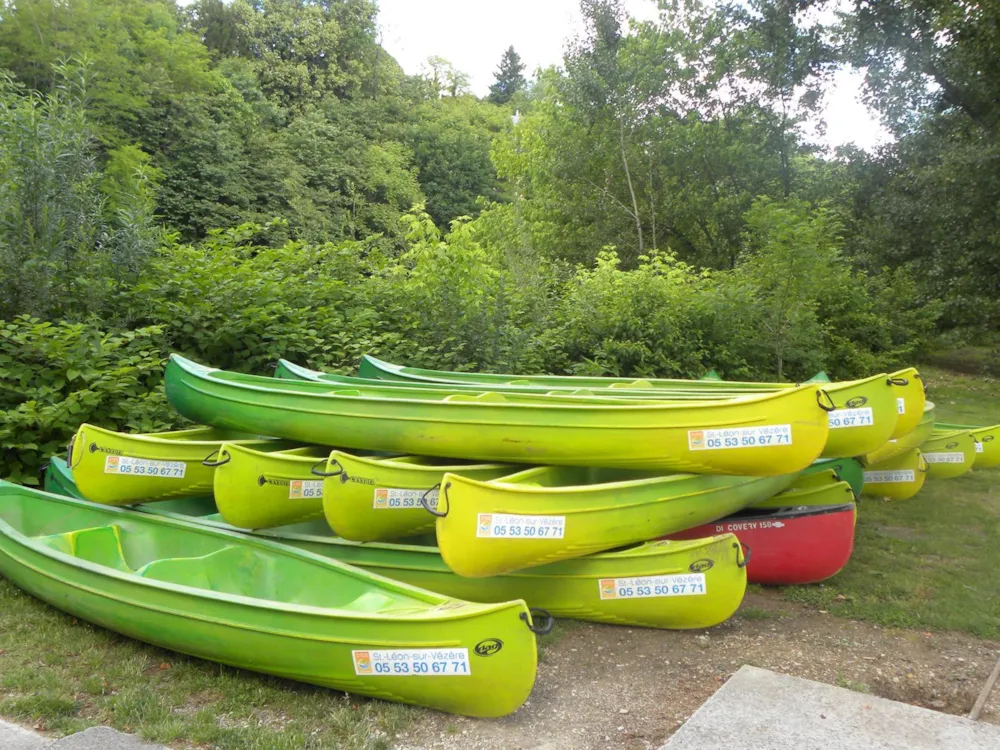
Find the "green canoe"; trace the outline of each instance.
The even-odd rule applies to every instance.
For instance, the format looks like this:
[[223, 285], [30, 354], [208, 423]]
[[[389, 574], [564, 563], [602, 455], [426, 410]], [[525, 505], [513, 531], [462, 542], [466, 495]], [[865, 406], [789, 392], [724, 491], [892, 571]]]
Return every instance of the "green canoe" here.
[[864, 482], [864, 466], [861, 460], [854, 458], [846, 458], [842, 459], [825, 459], [818, 461], [801, 473], [794, 483], [791, 489], [798, 489], [829, 484], [831, 479], [830, 475], [832, 471], [834, 481], [846, 481], [851, 487], [856, 497], [861, 495]]
[[138, 434], [120, 433], [83, 423], [69, 445], [68, 455], [79, 487], [87, 499], [104, 504], [119, 505], [206, 494], [212, 490], [214, 467], [204, 462], [227, 441], [253, 447], [261, 451], [288, 449], [293, 445], [283, 441], [262, 438], [250, 434], [205, 427], [157, 433]]
[[[910, 381], [881, 374], [866, 379], [824, 386], [836, 408], [827, 415], [830, 428], [822, 456], [832, 458], [862, 455], [878, 448], [893, 436], [899, 417], [898, 391]], [[513, 382], [483, 384], [459, 382], [430, 382], [418, 379], [384, 380], [351, 377], [314, 371], [280, 359], [275, 371], [276, 378], [325, 383], [343, 387], [366, 388], [389, 383], [417, 390], [446, 390], [450, 393], [477, 393], [487, 386], [495, 392], [506, 393], [585, 396], [597, 399], [614, 398], [632, 400], [684, 403], [745, 397], [747, 392], [691, 388], [685, 389], [673, 386], [644, 388], [620, 383], [598, 388], [582, 389], [554, 388], [549, 385]]]
[[279, 544], [181, 520], [89, 503], [0, 482], [0, 573], [27, 592], [79, 618], [151, 644], [225, 664], [346, 691], [472, 716], [499, 717], [515, 711], [530, 694], [536, 673], [536, 645], [525, 603], [475, 604], [449, 598], [377, 576], [348, 565]]
[[[677, 390], [700, 390], [717, 394], [774, 392], [797, 386], [787, 383], [760, 383], [740, 381], [656, 379], [537, 375], [531, 376], [440, 371], [399, 366], [365, 355], [359, 369], [360, 377], [395, 382], [416, 382], [446, 384], [469, 384], [492, 388], [499, 386], [536, 387], [542, 386], [553, 389], [572, 389]], [[874, 401], [869, 405], [871, 381], [887, 378], [893, 389], [897, 413], [894, 428], [888, 437], [898, 437], [912, 430], [920, 420], [925, 401], [925, 393], [921, 377], [914, 367], [864, 380], [830, 383], [828, 378], [818, 376], [809, 382], [822, 383], [839, 408], [847, 410], [831, 418], [831, 427], [836, 421], [834, 441], [850, 431], [836, 432], [836, 428], [868, 428], [861, 431], [870, 439], [887, 426], [876, 419], [874, 424], [866, 424], [867, 420], [882, 412], [882, 397], [878, 398], [878, 410], [872, 409], [876, 405]], [[281, 375], [291, 374], [286, 365]]]
[[829, 431], [827, 411], [834, 407], [819, 386], [807, 385], [777, 393], [731, 400], [678, 404], [596, 401], [592, 399], [525, 396], [512, 393], [452, 394], [402, 388], [338, 389], [325, 384], [246, 375], [211, 369], [172, 354], [166, 373], [166, 393], [172, 405], [184, 416], [221, 427], [259, 430], [275, 436], [317, 444], [487, 461], [660, 469], [712, 474], [781, 475], [803, 470], [821, 454]]
[[[421, 544], [361, 544], [333, 537], [322, 522], [313, 522], [251, 533], [446, 595], [477, 602], [500, 602], [519, 599], [559, 617], [627, 625], [672, 629], [709, 628], [728, 619], [741, 603], [746, 586], [745, 555], [731, 534], [682, 542], [651, 542], [617, 551], [597, 554], [485, 579], [464, 578], [453, 573], [444, 562], [437, 547]], [[227, 527], [208, 498], [139, 505], [138, 509], [157, 514], [179, 514], [201, 523]], [[54, 458], [45, 474], [47, 490], [73, 496], [76, 490], [64, 461]]]
[[461, 575], [478, 578], [523, 569], [664, 536], [727, 516], [790, 487], [797, 476], [753, 477], [708, 476], [684, 474], [667, 475], [629, 470], [538, 467], [486, 483], [451, 474], [445, 475], [438, 500], [436, 534], [443, 558], [452, 570]]

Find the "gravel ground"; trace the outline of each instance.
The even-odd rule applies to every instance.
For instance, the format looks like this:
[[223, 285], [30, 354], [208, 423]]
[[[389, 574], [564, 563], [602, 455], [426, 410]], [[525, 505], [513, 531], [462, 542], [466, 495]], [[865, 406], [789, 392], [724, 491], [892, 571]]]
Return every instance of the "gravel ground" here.
[[[460, 748], [464, 750], [583, 750], [593, 748], [657, 748], [744, 663], [955, 714], [967, 715], [1000, 653], [1000, 645], [958, 633], [931, 633], [891, 629], [842, 619], [779, 599], [776, 594], [749, 594], [739, 615], [711, 631], [675, 632], [586, 624], [577, 625], [542, 652], [536, 685], [529, 701], [514, 715], [498, 720], [478, 720], [433, 713], [396, 738], [396, 748]], [[981, 719], [1000, 725], [1000, 685]]]

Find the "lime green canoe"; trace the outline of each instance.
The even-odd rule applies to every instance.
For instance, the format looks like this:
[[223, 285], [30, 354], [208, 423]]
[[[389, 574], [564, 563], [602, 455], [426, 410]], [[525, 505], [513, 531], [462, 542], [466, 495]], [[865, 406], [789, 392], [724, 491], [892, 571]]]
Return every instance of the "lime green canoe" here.
[[851, 487], [856, 497], [861, 495], [864, 482], [862, 461], [856, 458], [846, 458], [842, 459], [825, 459], [815, 462], [812, 466], [800, 473], [790, 489], [800, 489], [825, 485], [835, 481], [846, 481]]
[[471, 716], [496, 717], [514, 712], [530, 694], [536, 674], [536, 646], [529, 612], [523, 601], [477, 605], [411, 587], [323, 557], [263, 540], [179, 520], [62, 497], [3, 482], [0, 486], [0, 573], [20, 588], [74, 616], [157, 646], [238, 667], [337, 689]]
[[963, 431], [969, 431], [976, 441], [975, 448], [976, 453], [973, 468], [978, 469], [994, 468], [1000, 465], [1000, 424], [980, 427], [947, 423], [936, 423], [934, 432]]
[[337, 389], [325, 384], [246, 375], [211, 369], [172, 354], [166, 373], [166, 393], [172, 405], [184, 416], [229, 429], [252, 429], [291, 440], [344, 447], [500, 462], [651, 468], [712, 474], [781, 475], [803, 470], [821, 454], [829, 431], [826, 411], [834, 407], [820, 387], [809, 385], [776, 393], [727, 401], [684, 404], [596, 401], [592, 399], [523, 396], [516, 394], [447, 394], [403, 388]]
[[[836, 408], [827, 415], [830, 429], [822, 456], [834, 458], [862, 455], [879, 447], [893, 436], [899, 416], [897, 390], [909, 381], [881, 374], [866, 379], [825, 386]], [[622, 384], [590, 389], [553, 389], [545, 385], [494, 383], [489, 384], [429, 382], [418, 380], [399, 380], [392, 383], [416, 390], [446, 390], [450, 393], [476, 393], [487, 387], [501, 393], [585, 395], [595, 398], [612, 398], [677, 403], [746, 397], [746, 392], [699, 388], [690, 389], [626, 387]], [[326, 383], [344, 387], [365, 388], [387, 383], [376, 379], [356, 378], [314, 371], [280, 359], [275, 371], [276, 377], [291, 380]]]
[[[492, 388], [503, 385], [522, 387], [545, 387], [553, 389], [577, 389], [674, 390], [701, 391], [729, 395], [735, 392], [750, 393], [773, 392], [796, 387], [787, 383], [767, 383], [715, 380], [647, 379], [538, 375], [529, 376], [439, 371], [399, 366], [365, 355], [362, 359], [358, 374], [363, 378], [376, 379], [391, 382], [417, 382], [443, 384], [467, 384]], [[916, 368], [908, 368], [891, 374], [874, 376], [875, 379], [889, 378], [896, 398], [897, 418], [894, 429], [889, 437], [898, 437], [913, 430], [919, 422], [924, 409], [925, 393], [922, 380]], [[810, 381], [828, 383], [826, 389], [840, 409], [863, 409], [867, 405], [856, 400], [868, 397], [867, 384], [871, 379], [831, 383], [825, 379]], [[842, 427], [856, 426], [853, 421], [856, 417], [866, 422], [867, 414], [855, 412], [844, 416], [852, 419], [851, 425], [838, 425]], [[279, 375], [285, 377], [295, 375], [286, 364]]]
[[764, 509], [811, 506], [829, 506], [842, 505], [856, 500], [856, 496], [852, 487], [848, 482], [840, 480], [832, 470], [821, 474], [811, 475], [807, 483], [797, 484], [785, 491], [756, 503], [751, 507]]
[[926, 402], [923, 417], [921, 421], [914, 430], [898, 438], [894, 438], [878, 449], [864, 456], [865, 465], [872, 465], [882, 463], [895, 457], [900, 456], [920, 447], [925, 441], [931, 437], [935, 426], [935, 405], [931, 402]]
[[921, 444], [920, 450], [928, 468], [927, 473], [929, 479], [944, 479], [957, 477], [967, 473], [972, 469], [976, 456], [976, 441], [969, 430], [934, 432], [930, 438]]
[[[746, 591], [746, 556], [731, 534], [682, 542], [651, 542], [612, 552], [602, 553], [485, 579], [471, 579], [458, 576], [447, 567], [436, 547], [416, 544], [361, 544], [330, 536], [325, 525], [317, 521], [252, 533], [259, 536], [344, 562], [384, 576], [453, 597], [480, 602], [500, 602], [521, 599], [558, 617], [626, 625], [671, 629], [709, 628], [728, 619], [738, 608]], [[138, 506], [140, 510], [164, 515], [180, 514], [198, 522], [227, 528], [208, 498], [198, 501], [184, 500]], [[45, 473], [46, 490], [73, 496], [75, 490], [66, 463], [56, 457]]]
[[486, 463], [468, 463], [455, 460], [409, 456], [382, 458], [357, 456], [341, 451], [332, 451], [320, 474], [325, 477], [322, 487], [322, 510], [329, 525], [340, 536], [346, 539], [365, 542], [390, 540], [433, 531], [435, 519], [421, 504], [421, 500], [436, 508], [439, 486], [445, 473], [451, 473], [483, 481], [511, 474], [523, 468], [508, 464]]
[[451, 474], [445, 475], [438, 500], [436, 534], [442, 556], [452, 570], [465, 577], [486, 577], [580, 556], [666, 535], [724, 517], [788, 488], [796, 475], [765, 478], [687, 475], [667, 475], [629, 470], [538, 467], [486, 483]]
[[923, 486], [928, 473], [928, 466], [919, 450], [915, 448], [905, 453], [867, 467], [864, 474], [865, 478], [863, 493], [869, 496], [898, 500], [906, 500], [917, 494]]
[[119, 433], [83, 423], [72, 440], [67, 454], [78, 486], [88, 500], [111, 505], [122, 505], [206, 494], [212, 491], [214, 467], [202, 463], [218, 452], [223, 442], [229, 441], [261, 450], [278, 450], [293, 447], [289, 443], [221, 429], [203, 427], [159, 433], [141, 434]]
[[329, 448], [309, 447], [283, 451], [266, 452], [238, 443], [224, 443], [210, 462], [215, 466], [213, 494], [217, 506], [224, 520], [233, 527], [249, 529], [266, 528], [291, 524], [323, 517], [322, 500], [322, 480], [310, 474], [314, 466], [326, 460]]

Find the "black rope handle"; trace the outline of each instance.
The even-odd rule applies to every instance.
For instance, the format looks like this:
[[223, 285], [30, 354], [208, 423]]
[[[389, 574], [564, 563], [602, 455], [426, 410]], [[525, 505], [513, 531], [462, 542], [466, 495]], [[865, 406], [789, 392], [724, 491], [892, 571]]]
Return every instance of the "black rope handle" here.
[[[545, 635], [551, 632], [554, 626], [555, 619], [548, 611], [538, 608], [530, 608], [529, 613], [521, 612], [519, 617], [526, 623], [529, 630], [537, 635]], [[545, 624], [541, 626], [534, 625], [534, 618], [545, 618]]]
[[741, 549], [743, 553], [743, 560], [741, 563], [738, 559], [737, 564], [738, 568], [745, 568], [749, 563], [751, 555], [751, 549], [741, 542], [737, 542], [732, 546], [736, 549]]
[[[209, 454], [202, 462], [203, 465], [207, 467], [216, 467], [224, 465], [231, 461], [231, 455], [223, 449], [218, 449]], [[220, 459], [216, 461], [212, 461], [212, 456], [220, 455]]]
[[[817, 389], [816, 399], [820, 408], [827, 412], [831, 412], [837, 409], [837, 406], [828, 392], [822, 389]], [[823, 402], [824, 396], [828, 403], [828, 405]]]
[[[431, 508], [429, 501], [429, 494], [435, 490], [441, 488], [441, 483], [439, 482], [424, 492], [419, 501], [422, 507], [428, 512], [437, 517], [442, 518], [447, 516], [450, 509], [450, 502], [448, 502], [447, 491], [452, 484], [449, 482], [445, 484], [438, 497], [437, 507]], [[443, 513], [436, 508], [440, 507], [440, 500], [443, 495], [445, 499], [447, 508]]]
[[[72, 456], [73, 450], [77, 436], [75, 433], [70, 439], [67, 448], [67, 455], [66, 462], [68, 466], [71, 470], [75, 468], [76, 464], [73, 464], [72, 460]], [[81, 453], [81, 461], [83, 455]]]
[[[346, 482], [346, 473], [337, 459], [323, 459], [315, 464], [311, 469], [311, 474], [322, 477], [329, 477], [342, 475], [342, 482]], [[332, 463], [339, 468], [335, 471], [331, 472], [319, 471], [318, 467], [322, 465], [324, 466], [328, 463]]]
[[907, 378], [896, 377], [898, 378], [889, 378], [888, 381], [889, 385], [904, 386], [908, 385], [909, 381]]

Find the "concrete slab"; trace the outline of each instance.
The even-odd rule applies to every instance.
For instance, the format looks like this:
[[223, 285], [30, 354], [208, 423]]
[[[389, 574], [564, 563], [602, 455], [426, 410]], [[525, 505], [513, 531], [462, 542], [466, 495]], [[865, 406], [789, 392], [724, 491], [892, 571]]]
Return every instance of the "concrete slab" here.
[[49, 750], [169, 750], [165, 746], [147, 743], [133, 735], [122, 733], [108, 727], [92, 727], [80, 732], [57, 740], [50, 745]]
[[0, 747], [4, 750], [39, 750], [50, 746], [52, 741], [36, 733], [23, 728], [17, 725], [0, 720]]
[[697, 711], [668, 741], [662, 750], [757, 750], [764, 747], [770, 750], [852, 750], [859, 748], [878, 750], [995, 750], [1000, 747], [1000, 727], [888, 700], [809, 680], [787, 676], [745, 665]]

